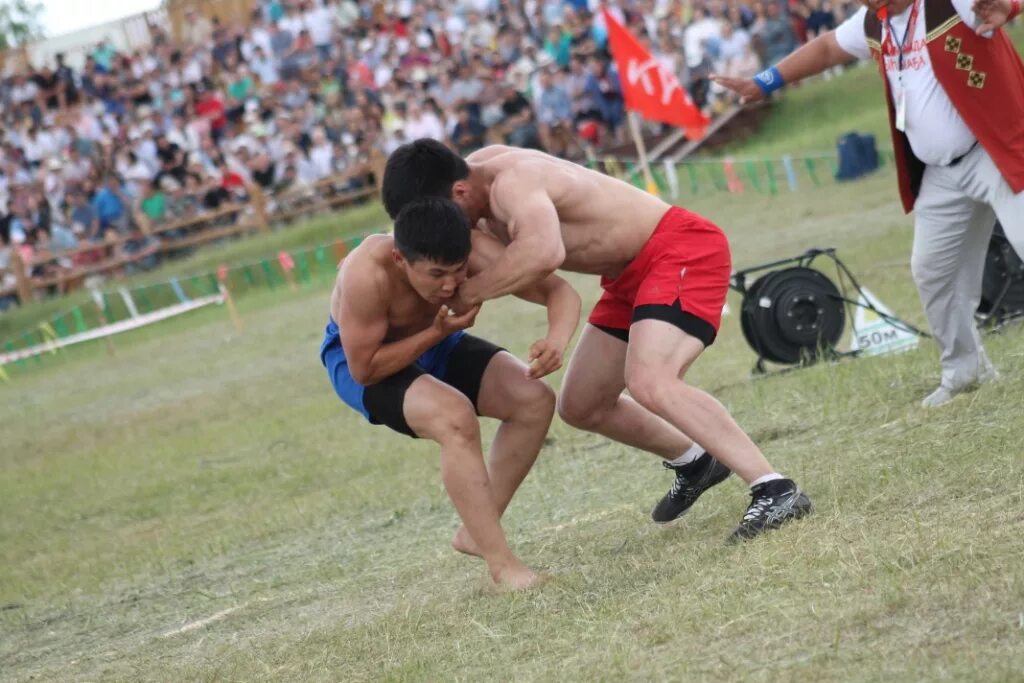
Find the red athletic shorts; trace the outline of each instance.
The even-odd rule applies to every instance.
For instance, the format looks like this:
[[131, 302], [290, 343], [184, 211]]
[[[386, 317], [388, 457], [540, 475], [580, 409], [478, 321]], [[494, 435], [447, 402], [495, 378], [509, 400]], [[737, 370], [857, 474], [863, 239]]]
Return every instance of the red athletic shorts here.
[[642, 319], [660, 319], [671, 323], [708, 345], [714, 341], [719, 328], [731, 276], [731, 257], [728, 241], [721, 229], [703, 217], [677, 207], [672, 207], [664, 215], [646, 244], [624, 271], [615, 279], [603, 277], [601, 283], [604, 293], [589, 317], [590, 323], [611, 334], [627, 341], [631, 324]]

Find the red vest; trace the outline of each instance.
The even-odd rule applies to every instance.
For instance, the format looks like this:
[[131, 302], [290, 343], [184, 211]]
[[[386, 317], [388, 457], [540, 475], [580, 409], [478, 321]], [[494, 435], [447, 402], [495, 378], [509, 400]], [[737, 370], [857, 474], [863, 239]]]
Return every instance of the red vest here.
[[[927, 48], [935, 77], [968, 127], [991, 157], [1013, 191], [1017, 193], [1024, 191], [1024, 66], [1012, 43], [1003, 31], [999, 29], [990, 39], [979, 36], [963, 22], [950, 0], [921, 0], [924, 4]], [[894, 104], [882, 56], [882, 24], [873, 12], [867, 11], [865, 22], [865, 32], [872, 55], [878, 63], [885, 87], [902, 203], [908, 213], [912, 210], [926, 166], [913, 153], [906, 135], [896, 129]]]

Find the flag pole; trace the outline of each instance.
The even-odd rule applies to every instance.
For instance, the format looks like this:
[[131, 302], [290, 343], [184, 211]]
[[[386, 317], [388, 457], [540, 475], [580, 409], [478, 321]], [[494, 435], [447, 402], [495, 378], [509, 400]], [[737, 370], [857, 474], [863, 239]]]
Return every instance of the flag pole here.
[[658, 189], [649, 166], [646, 149], [641, 133], [638, 115], [633, 111], [629, 111], [628, 116], [630, 129], [637, 151], [647, 191], [652, 194], [658, 195]]

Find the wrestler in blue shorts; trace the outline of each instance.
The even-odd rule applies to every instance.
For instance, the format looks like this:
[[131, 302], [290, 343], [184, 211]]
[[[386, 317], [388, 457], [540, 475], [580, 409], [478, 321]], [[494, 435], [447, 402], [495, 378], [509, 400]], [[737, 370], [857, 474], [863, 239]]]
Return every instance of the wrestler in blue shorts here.
[[[529, 366], [497, 346], [464, 332], [474, 323], [479, 306], [455, 313], [447, 308], [464, 279], [497, 259], [504, 247], [491, 236], [471, 233], [465, 213], [449, 200], [436, 198], [412, 203], [396, 217], [394, 235], [373, 235], [348, 255], [341, 266], [331, 301], [331, 316], [319, 353], [333, 388], [342, 401], [374, 424], [382, 424], [402, 434], [434, 440], [440, 447], [442, 481], [463, 522], [451, 543], [456, 550], [485, 559], [493, 582], [511, 588], [524, 588], [537, 582], [539, 576], [511, 552], [500, 524], [501, 516], [538, 455], [553, 416], [556, 395], [541, 378], [558, 368], [579, 320], [580, 298], [564, 280], [553, 275], [519, 292], [516, 296], [544, 305], [548, 312], [548, 335], [531, 346]], [[485, 466], [478, 419], [480, 415], [501, 420]]]
[[418, 357], [413, 364], [373, 385], [363, 386], [352, 377], [344, 350], [341, 345], [338, 327], [334, 320], [329, 320], [320, 350], [321, 358], [335, 391], [342, 401], [365, 417], [371, 424], [382, 424], [396, 431], [418, 439], [406, 421], [403, 410], [405, 395], [410, 385], [422, 375], [427, 374], [456, 389], [469, 399], [479, 416], [478, 399], [482, 377], [491, 359], [503, 349], [487, 341], [462, 331], [456, 331]]

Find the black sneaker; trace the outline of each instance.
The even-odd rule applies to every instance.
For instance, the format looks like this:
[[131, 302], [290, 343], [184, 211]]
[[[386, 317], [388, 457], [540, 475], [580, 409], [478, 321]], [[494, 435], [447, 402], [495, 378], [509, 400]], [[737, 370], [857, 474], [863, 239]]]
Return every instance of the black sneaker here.
[[675, 480], [671, 488], [659, 502], [652, 512], [652, 520], [658, 524], [666, 524], [674, 521], [683, 515], [695, 503], [699, 496], [710, 488], [726, 479], [730, 475], [731, 471], [706, 452], [694, 461], [685, 465], [672, 465], [667, 462], [663, 462], [664, 467], [675, 472]]
[[780, 479], [761, 484], [752, 489], [752, 499], [745, 515], [729, 539], [732, 542], [752, 538], [764, 531], [777, 528], [787, 522], [804, 516], [812, 512], [813, 507], [809, 499], [791, 479]]

